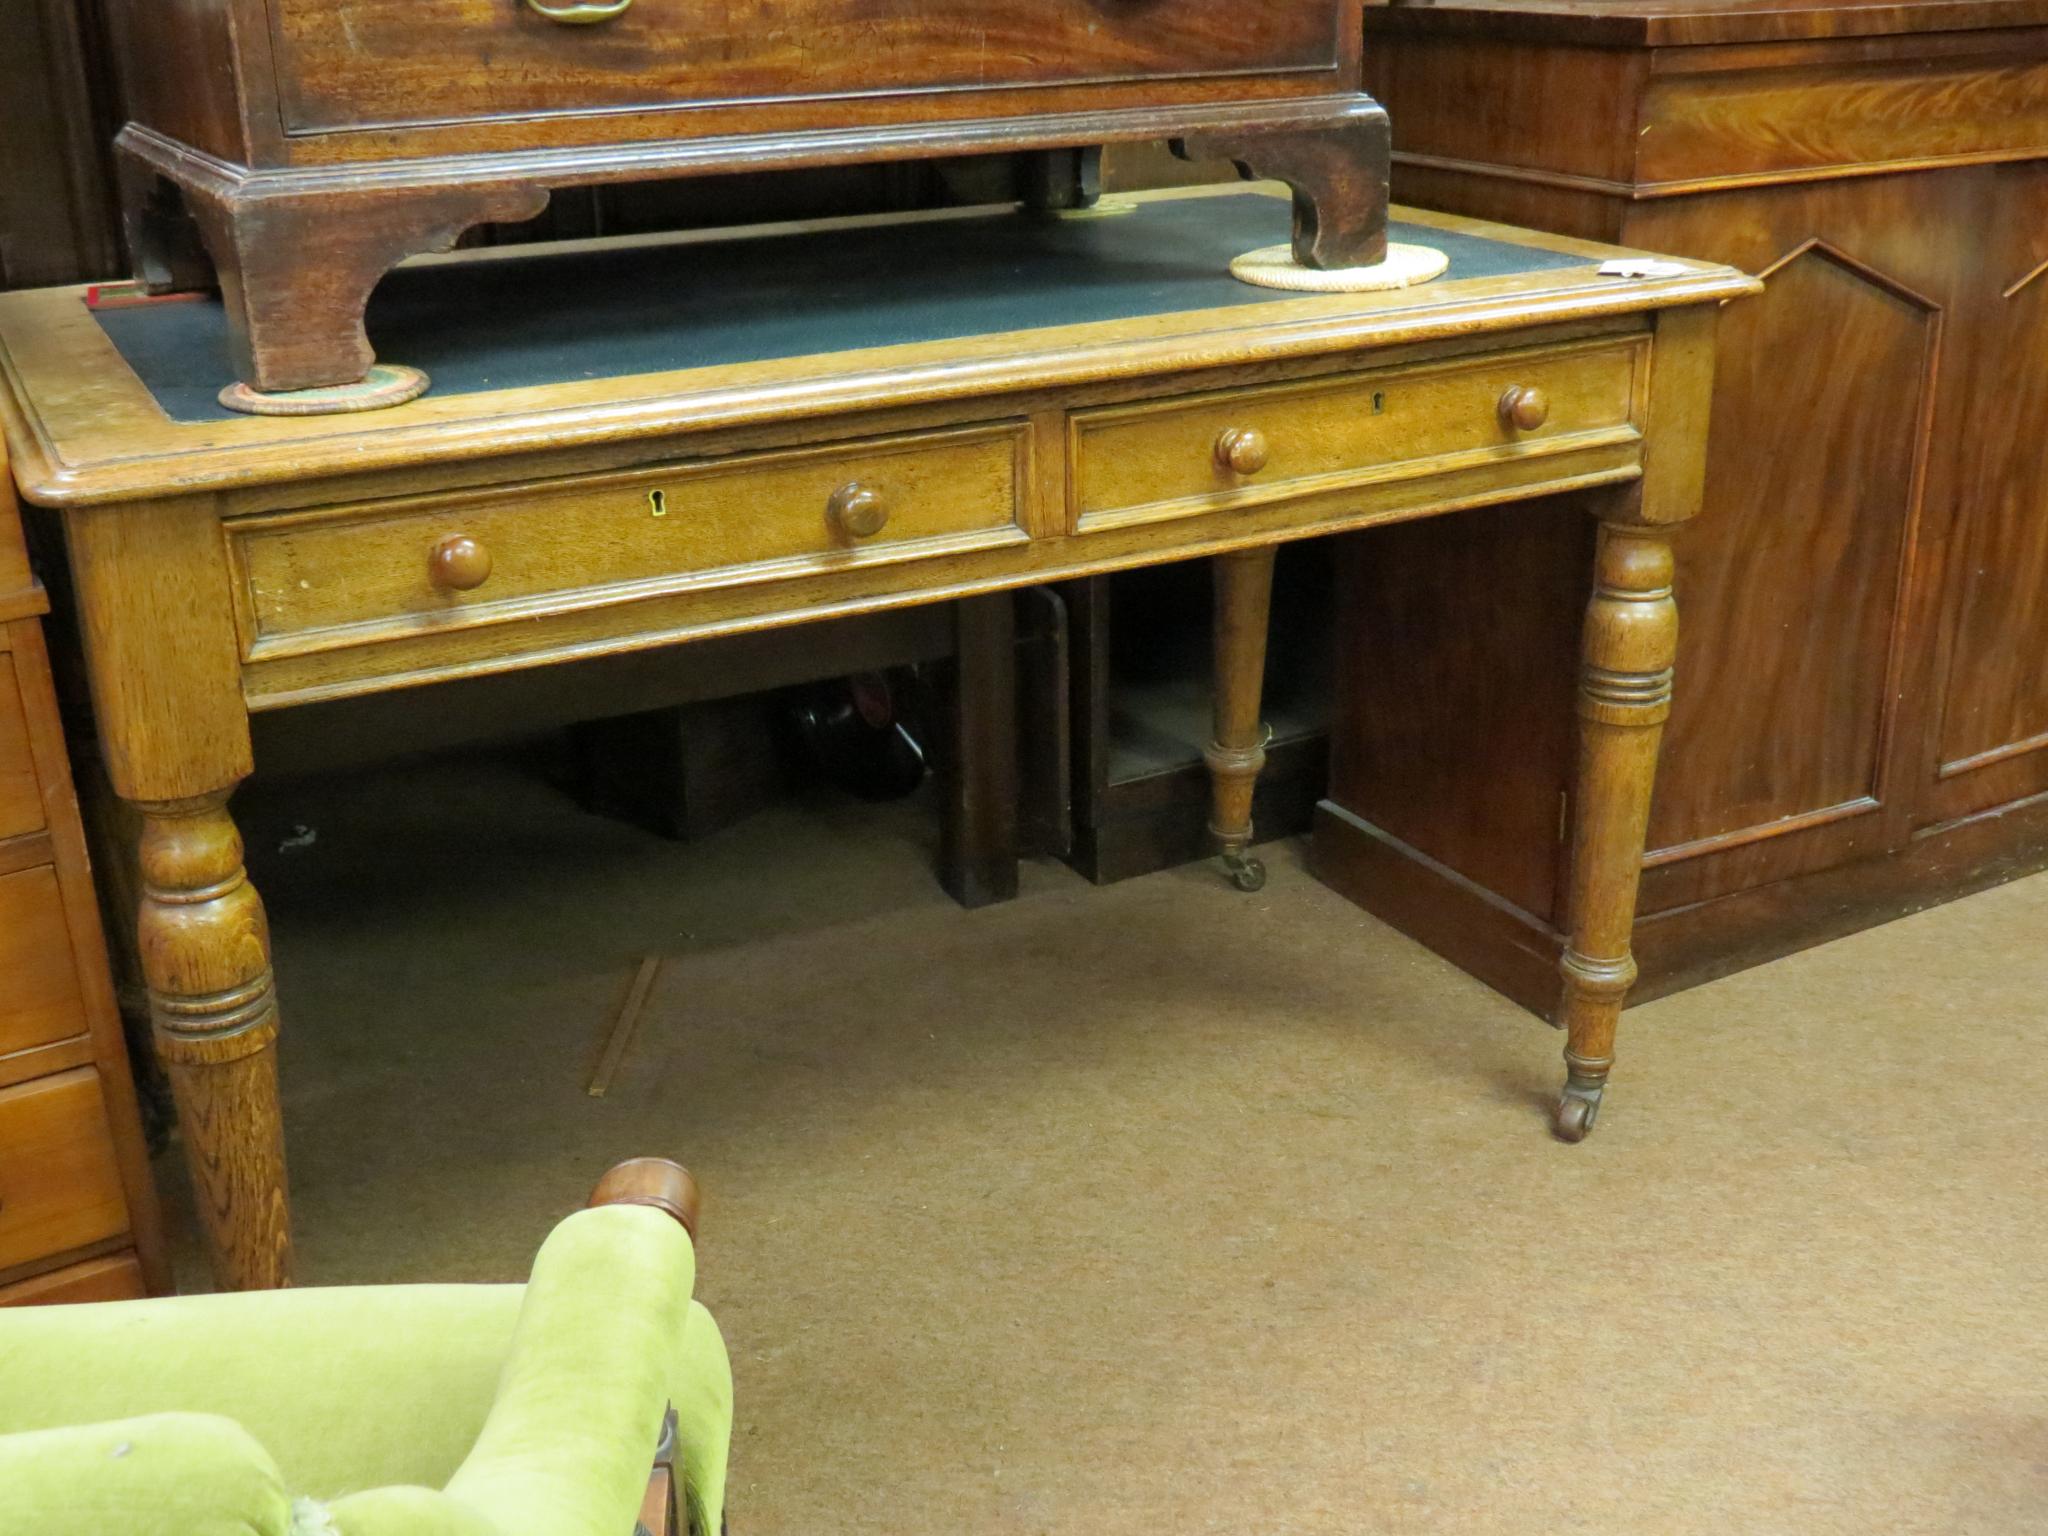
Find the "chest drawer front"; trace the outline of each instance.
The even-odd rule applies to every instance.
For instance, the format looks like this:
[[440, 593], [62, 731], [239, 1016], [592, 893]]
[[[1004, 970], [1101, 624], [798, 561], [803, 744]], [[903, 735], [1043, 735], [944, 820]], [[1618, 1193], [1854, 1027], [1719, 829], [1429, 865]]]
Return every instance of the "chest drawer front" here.
[[88, 1027], [63, 899], [54, 870], [45, 865], [0, 875], [0, 1057], [83, 1034]]
[[1070, 420], [1071, 493], [1080, 530], [1211, 512], [1503, 459], [1548, 454], [1639, 437], [1646, 342], [1632, 337], [1371, 371], [1301, 384], [1268, 386], [1074, 413]]
[[0, 1307], [12, 1306], [69, 1304], [142, 1298], [148, 1294], [147, 1284], [139, 1261], [132, 1251], [89, 1260], [52, 1272], [0, 1287]]
[[254, 659], [463, 626], [505, 622], [708, 587], [786, 578], [1021, 541], [1028, 537], [1018, 523], [1026, 439], [1023, 423], [1006, 424], [748, 456], [490, 491], [232, 520], [229, 525], [246, 655]]
[[0, 1270], [121, 1235], [127, 1228], [128, 1218], [98, 1073], [93, 1067], [82, 1067], [0, 1091]]
[[0, 650], [0, 838], [8, 838], [39, 829], [44, 823], [42, 800], [28, 730], [27, 714], [11, 654]]
[[[547, 113], [943, 90], [979, 90], [1334, 69], [1359, 21], [1356, 0], [1178, 0], [1166, 5], [1107, 0], [757, 0], [744, 6], [707, 5], [695, 0], [605, 0], [583, 7], [584, 24], [565, 24], [542, 13], [575, 10], [570, 0], [271, 0], [288, 127], [297, 131]], [[677, 136], [693, 132], [683, 117]]]

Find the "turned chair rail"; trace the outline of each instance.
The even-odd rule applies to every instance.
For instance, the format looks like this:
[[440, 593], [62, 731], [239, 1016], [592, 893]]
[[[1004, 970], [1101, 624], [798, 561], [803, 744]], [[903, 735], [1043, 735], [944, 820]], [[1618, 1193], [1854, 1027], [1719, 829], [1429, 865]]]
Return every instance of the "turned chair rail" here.
[[701, 1196], [696, 1179], [682, 1166], [670, 1160], [651, 1156], [620, 1161], [598, 1180], [586, 1205], [593, 1207], [622, 1204], [644, 1205], [663, 1210], [681, 1224], [696, 1242]]

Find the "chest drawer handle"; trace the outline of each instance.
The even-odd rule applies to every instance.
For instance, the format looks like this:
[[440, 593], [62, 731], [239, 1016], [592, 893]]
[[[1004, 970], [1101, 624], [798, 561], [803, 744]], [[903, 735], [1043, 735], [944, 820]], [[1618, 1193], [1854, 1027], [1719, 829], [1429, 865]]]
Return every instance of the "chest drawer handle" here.
[[550, 6], [539, 0], [526, 0], [529, 9], [551, 21], [566, 25], [589, 25], [614, 19], [630, 7], [632, 0], [611, 0], [607, 3], [580, 3], [563, 6]]
[[1240, 475], [1252, 475], [1263, 469], [1268, 462], [1269, 446], [1266, 436], [1257, 429], [1232, 427], [1223, 431], [1215, 441], [1215, 459], [1219, 466]]
[[450, 535], [437, 542], [429, 556], [429, 578], [433, 585], [442, 589], [466, 591], [480, 587], [491, 576], [492, 560], [488, 549], [468, 535]]
[[1502, 396], [1499, 403], [1499, 414], [1504, 425], [1519, 431], [1534, 431], [1543, 426], [1548, 419], [1549, 402], [1543, 390], [1530, 386], [1516, 385], [1510, 387]]
[[850, 537], [859, 538], [871, 537], [882, 530], [888, 519], [888, 509], [879, 493], [857, 482], [850, 482], [832, 493], [828, 500], [827, 515], [832, 524]]

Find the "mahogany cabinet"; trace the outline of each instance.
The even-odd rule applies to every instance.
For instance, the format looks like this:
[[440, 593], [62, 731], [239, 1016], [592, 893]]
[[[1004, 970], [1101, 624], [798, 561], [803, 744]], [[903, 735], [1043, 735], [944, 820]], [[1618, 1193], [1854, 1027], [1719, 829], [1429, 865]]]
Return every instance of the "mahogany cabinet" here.
[[0, 1304], [107, 1299], [167, 1290], [169, 1281], [156, 1204], [42, 632], [43, 592], [31, 575], [4, 453], [0, 453]]
[[362, 319], [370, 288], [403, 257], [447, 246], [472, 225], [534, 218], [556, 190], [684, 176], [1162, 140], [1233, 160], [1296, 188], [1295, 253], [1315, 267], [1377, 261], [1385, 245], [1387, 117], [1360, 89], [1360, 0], [1175, 0], [1171, 5], [1122, 0], [775, 0], [711, 7], [674, 0], [106, 0], [130, 118], [119, 137], [128, 233], [147, 285], [166, 291], [219, 279], [241, 379], [270, 392], [361, 380], [374, 360]]
[[[1393, 116], [1396, 196], [1406, 202], [1736, 265], [1768, 279], [1764, 294], [1734, 303], [1723, 319], [1704, 514], [1678, 536], [1681, 647], [1636, 928], [1642, 999], [2048, 864], [2048, 128], [2048, 3], [2014, 0], [1756, 7], [1736, 0], [1452, 0], [1370, 13], [1366, 81]], [[1357, 536], [1341, 554], [1338, 736], [1314, 856], [1331, 883], [1535, 1008], [1551, 1003], [1570, 828], [1571, 735], [1549, 703], [1568, 696], [1585, 566], [1531, 518], [1494, 512]]]

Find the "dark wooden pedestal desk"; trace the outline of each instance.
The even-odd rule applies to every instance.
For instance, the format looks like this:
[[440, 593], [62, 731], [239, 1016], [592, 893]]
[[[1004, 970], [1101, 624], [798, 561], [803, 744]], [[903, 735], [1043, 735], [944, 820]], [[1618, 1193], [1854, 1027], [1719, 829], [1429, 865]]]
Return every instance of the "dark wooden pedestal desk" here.
[[1675, 634], [1668, 531], [1698, 507], [1717, 306], [1755, 286], [1729, 267], [1676, 261], [1649, 278], [1599, 274], [1609, 248], [1443, 216], [1402, 214], [1393, 236], [1447, 248], [1448, 275], [1407, 292], [1307, 296], [1239, 286], [1224, 273], [1230, 255], [1288, 238], [1289, 202], [1261, 188], [1144, 196], [1125, 214], [1063, 219], [1005, 211], [690, 240], [687, 263], [669, 246], [429, 263], [400, 272], [381, 289], [369, 325], [384, 356], [426, 368], [437, 387], [413, 405], [359, 417], [232, 419], [212, 399], [230, 373], [224, 318], [210, 302], [90, 308], [81, 289], [0, 297], [0, 406], [21, 492], [61, 539], [108, 777], [141, 818], [139, 952], [219, 1283], [245, 1288], [288, 1282], [291, 1246], [275, 1048], [279, 1023], [264, 918], [226, 801], [252, 769], [250, 713], [1191, 557], [1220, 556], [1218, 807], [1222, 838], [1256, 767], [1264, 585], [1278, 541], [1555, 493], [1575, 493], [1602, 526], [1577, 705], [1584, 740], [1571, 934], [1558, 1013], [1570, 1033], [1561, 1133], [1583, 1135], [1610, 1065], [1613, 1025], [1633, 970], [1627, 942]]

